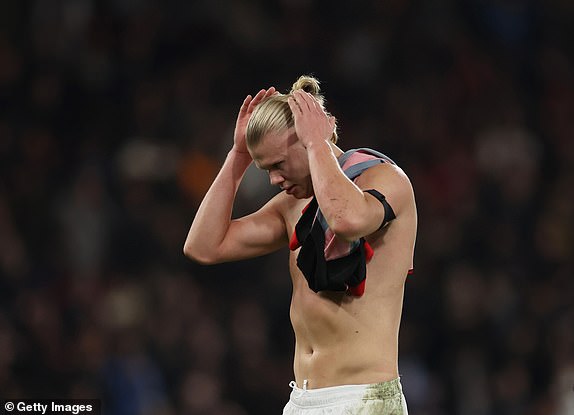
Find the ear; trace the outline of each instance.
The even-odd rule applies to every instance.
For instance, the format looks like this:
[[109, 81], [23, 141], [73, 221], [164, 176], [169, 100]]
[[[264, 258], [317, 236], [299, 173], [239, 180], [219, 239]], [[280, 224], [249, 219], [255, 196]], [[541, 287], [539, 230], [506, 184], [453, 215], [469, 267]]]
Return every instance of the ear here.
[[294, 128], [292, 128], [292, 132], [288, 135], [287, 141], [287, 145], [290, 146], [297, 143], [297, 142], [301, 142], [300, 141], [296, 133]]
[[329, 125], [331, 126], [332, 130], [334, 130], [336, 125], [336, 119], [333, 115], [329, 116]]

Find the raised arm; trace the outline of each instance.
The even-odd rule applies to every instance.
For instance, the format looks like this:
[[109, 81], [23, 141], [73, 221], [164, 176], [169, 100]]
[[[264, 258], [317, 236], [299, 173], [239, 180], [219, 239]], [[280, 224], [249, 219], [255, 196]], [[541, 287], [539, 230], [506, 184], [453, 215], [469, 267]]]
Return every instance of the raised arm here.
[[357, 184], [347, 178], [341, 169], [333, 150], [334, 145], [329, 142], [335, 125], [334, 118], [327, 115], [315, 98], [306, 92], [300, 90], [294, 92], [289, 104], [294, 116], [297, 136], [306, 148], [308, 157], [314, 192], [323, 215], [334, 233], [347, 240], [354, 240], [377, 231], [383, 222], [385, 215], [385, 208], [376, 198], [363, 190], [375, 189], [385, 196], [397, 216], [410, 205], [414, 198], [411, 185], [406, 175], [397, 167], [390, 164], [383, 164], [365, 171], [357, 181]]
[[260, 91], [255, 97], [247, 96], [242, 105], [238, 115], [234, 137], [234, 144], [216, 178], [202, 201], [188, 233], [183, 250], [186, 256], [200, 263], [209, 264], [249, 258], [265, 254], [277, 249], [287, 242], [284, 221], [279, 209], [277, 199], [273, 199], [255, 213], [235, 220], [231, 219], [234, 200], [241, 181], [252, 160], [245, 143], [245, 133], [248, 120], [256, 105], [265, 98], [275, 93], [275, 88]]

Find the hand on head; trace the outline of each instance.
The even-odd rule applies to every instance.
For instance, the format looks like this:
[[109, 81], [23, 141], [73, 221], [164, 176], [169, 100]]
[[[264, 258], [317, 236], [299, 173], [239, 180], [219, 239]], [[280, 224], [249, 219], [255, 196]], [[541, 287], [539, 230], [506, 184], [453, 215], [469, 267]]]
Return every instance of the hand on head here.
[[296, 133], [299, 139], [306, 148], [316, 142], [329, 141], [334, 132], [336, 124], [336, 120], [334, 116], [328, 115], [314, 96], [309, 93], [302, 90], [296, 90], [288, 100], [289, 105], [294, 116], [295, 128]]
[[273, 86], [268, 89], [262, 89], [253, 97], [249, 94], [242, 103], [237, 119], [234, 135], [234, 149], [240, 153], [249, 153], [246, 144], [246, 132], [248, 121], [256, 106], [266, 98], [277, 93], [276, 89]]

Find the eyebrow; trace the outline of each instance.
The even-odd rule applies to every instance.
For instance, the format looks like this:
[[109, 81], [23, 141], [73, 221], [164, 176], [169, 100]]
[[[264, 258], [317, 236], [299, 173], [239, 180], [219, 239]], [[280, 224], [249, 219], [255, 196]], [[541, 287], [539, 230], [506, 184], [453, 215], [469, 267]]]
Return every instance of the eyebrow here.
[[263, 170], [269, 170], [269, 168], [281, 163], [283, 161], [281, 158], [280, 160], [267, 164], [257, 164], [259, 163], [255, 162], [257, 168]]

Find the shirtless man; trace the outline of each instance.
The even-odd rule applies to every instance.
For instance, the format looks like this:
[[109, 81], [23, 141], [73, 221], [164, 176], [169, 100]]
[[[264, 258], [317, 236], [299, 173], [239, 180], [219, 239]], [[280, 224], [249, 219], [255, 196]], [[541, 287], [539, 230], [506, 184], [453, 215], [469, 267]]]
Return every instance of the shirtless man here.
[[[354, 180], [348, 179], [338, 162], [344, 152], [335, 144], [337, 138], [335, 118], [325, 111], [317, 79], [303, 76], [298, 79], [289, 94], [280, 94], [272, 87], [244, 100], [237, 119], [233, 145], [219, 173], [201, 204], [185, 241], [184, 252], [187, 257], [204, 264], [241, 260], [267, 254], [289, 244], [302, 211], [313, 197], [337, 243], [347, 244], [363, 238], [375, 253], [367, 264], [364, 294], [352, 295], [350, 291], [312, 290], [296, 260], [302, 248], [291, 247], [289, 266], [293, 287], [290, 314], [296, 341], [294, 361], [295, 382], [291, 382], [292, 392], [283, 414], [407, 414], [407, 409], [398, 374], [398, 337], [406, 276], [412, 265], [417, 223], [417, 215], [412, 187], [405, 173], [388, 159], [365, 170]], [[279, 186], [283, 190], [256, 212], [237, 219], [231, 219], [234, 199], [244, 173], [252, 162], [259, 168], [268, 172], [271, 184]], [[389, 203], [382, 203], [369, 189], [377, 191]], [[394, 211], [395, 218], [385, 223], [389, 211]]]

